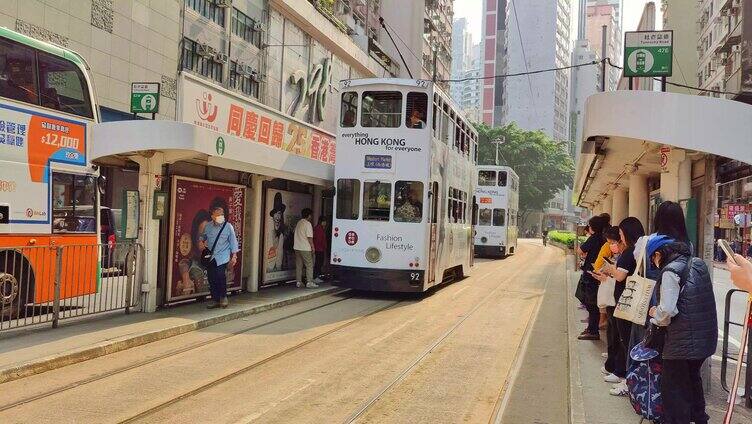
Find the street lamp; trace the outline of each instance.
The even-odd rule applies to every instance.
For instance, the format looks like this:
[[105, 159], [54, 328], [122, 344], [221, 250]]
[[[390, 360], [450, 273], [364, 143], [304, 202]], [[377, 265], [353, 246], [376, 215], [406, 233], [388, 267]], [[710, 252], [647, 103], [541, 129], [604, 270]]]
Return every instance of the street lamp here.
[[504, 144], [506, 140], [505, 141], [505, 136], [501, 136], [493, 140], [492, 139], [492, 143], [496, 145], [495, 154], [495, 165], [499, 165], [498, 161], [499, 157], [499, 145]]

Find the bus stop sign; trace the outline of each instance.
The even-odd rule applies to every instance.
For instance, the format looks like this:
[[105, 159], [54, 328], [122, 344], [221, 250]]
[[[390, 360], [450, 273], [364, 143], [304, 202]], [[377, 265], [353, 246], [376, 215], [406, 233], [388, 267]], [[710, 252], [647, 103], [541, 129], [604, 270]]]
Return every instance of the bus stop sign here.
[[160, 83], [132, 83], [131, 96], [131, 113], [158, 113], [160, 92]]
[[668, 77], [672, 76], [673, 45], [673, 31], [636, 31], [636, 32], [625, 32], [624, 67], [624, 77]]

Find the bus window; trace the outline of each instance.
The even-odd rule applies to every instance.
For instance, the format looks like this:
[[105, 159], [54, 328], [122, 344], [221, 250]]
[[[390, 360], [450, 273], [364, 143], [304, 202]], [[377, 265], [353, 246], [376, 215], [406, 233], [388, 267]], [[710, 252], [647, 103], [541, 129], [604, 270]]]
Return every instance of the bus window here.
[[96, 233], [96, 179], [91, 176], [60, 173], [55, 172], [53, 176], [52, 189], [52, 233]]
[[36, 65], [34, 50], [32, 49], [7, 40], [0, 40], [0, 66], [2, 66], [2, 72], [0, 75], [0, 95], [4, 97], [32, 104], [38, 104]]
[[363, 93], [362, 102], [361, 123], [363, 127], [371, 127], [394, 128], [399, 127], [401, 122], [402, 100], [402, 93], [395, 91], [371, 91]]
[[42, 52], [38, 53], [41, 106], [89, 118], [93, 117], [88, 88], [86, 81], [80, 69], [71, 62]]
[[496, 178], [496, 171], [478, 171], [478, 186], [494, 186]]
[[422, 129], [426, 127], [426, 122], [428, 98], [427, 94], [412, 92], [407, 94], [406, 114], [408, 118], [405, 125], [409, 128], [418, 129]]
[[506, 187], [507, 185], [507, 172], [505, 171], [499, 171], [498, 176], [498, 186], [502, 187]]
[[374, 181], [376, 182], [364, 182], [364, 202], [363, 219], [374, 221], [389, 221], [389, 217], [391, 206], [391, 184], [387, 182]]
[[478, 225], [485, 226], [491, 226], [492, 224], [492, 211], [491, 209], [483, 208], [484, 209], [480, 209], [479, 214]]
[[493, 210], [493, 225], [496, 226], [504, 226], [505, 224], [505, 211], [506, 210], [497, 208]]
[[423, 197], [423, 183], [415, 181], [396, 181], [395, 186], [394, 219], [397, 222], [421, 222], [423, 207], [422, 201]]
[[337, 208], [336, 215], [338, 219], [354, 220], [358, 219], [360, 206], [360, 181], [356, 179], [339, 179], [337, 183], [337, 190], [336, 194], [337, 202]]
[[354, 127], [357, 119], [357, 106], [358, 96], [356, 92], [346, 92], [342, 94], [341, 107], [341, 127]]

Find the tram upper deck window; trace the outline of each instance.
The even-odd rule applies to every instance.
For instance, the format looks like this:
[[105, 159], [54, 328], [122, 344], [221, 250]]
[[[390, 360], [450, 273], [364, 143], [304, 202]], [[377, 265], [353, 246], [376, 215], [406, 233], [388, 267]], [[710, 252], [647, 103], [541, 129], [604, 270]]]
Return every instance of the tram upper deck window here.
[[0, 40], [0, 82], [0, 94], [4, 97], [32, 104], [38, 104], [38, 97], [36, 68], [35, 51], [32, 49], [7, 40]]
[[90, 118], [93, 116], [86, 81], [80, 69], [71, 62], [39, 51], [38, 58], [41, 102], [42, 106]]
[[478, 225], [483, 226], [491, 226], [492, 224], [492, 209], [484, 208], [483, 208], [479, 210], [479, 214]]
[[423, 204], [422, 203], [424, 186], [422, 182], [414, 181], [396, 181], [395, 186], [394, 219], [397, 222], [411, 222], [416, 223], [422, 221]]
[[504, 226], [505, 224], [505, 211], [506, 210], [497, 208], [493, 210], [493, 225], [496, 226]]
[[391, 184], [388, 182], [373, 181], [364, 183], [364, 199], [363, 220], [378, 221], [389, 221], [391, 205]]
[[478, 186], [495, 186], [496, 175], [496, 171], [479, 171], [478, 176]]
[[399, 127], [401, 122], [402, 100], [402, 93], [397, 91], [368, 91], [363, 93], [362, 100], [361, 123], [362, 127], [370, 127], [393, 128]]
[[337, 182], [337, 208], [336, 213], [338, 219], [356, 220], [359, 216], [360, 204], [360, 181], [356, 179], [339, 179]]
[[357, 119], [358, 100], [358, 96], [356, 92], [346, 92], [342, 94], [341, 101], [341, 121], [340, 123], [341, 127], [354, 127], [356, 123]]
[[498, 176], [498, 186], [502, 187], [506, 187], [507, 185], [507, 172], [505, 171], [499, 171]]
[[411, 92], [407, 94], [406, 115], [407, 115], [406, 126], [409, 128], [418, 129], [422, 129], [426, 128], [426, 121], [428, 101], [428, 97], [426, 93]]

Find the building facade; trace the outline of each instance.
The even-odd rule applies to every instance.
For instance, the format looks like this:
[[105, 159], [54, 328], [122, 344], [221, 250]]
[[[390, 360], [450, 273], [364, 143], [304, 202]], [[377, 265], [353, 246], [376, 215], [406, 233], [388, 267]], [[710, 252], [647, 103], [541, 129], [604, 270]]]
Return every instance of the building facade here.
[[453, 100], [461, 107], [472, 122], [480, 122], [480, 96], [482, 84], [479, 57], [479, 45], [474, 43], [472, 35], [468, 30], [468, 22], [465, 17], [455, 21], [453, 25], [452, 42], [452, 75], [450, 79], [454, 80], [450, 85], [450, 94]]
[[[673, 75], [666, 80], [670, 82], [686, 85], [696, 85], [695, 74], [698, 67], [698, 57], [697, 44], [699, 28], [699, 7], [689, 7], [680, 0], [662, 0], [663, 30], [673, 30], [673, 40], [674, 60]], [[685, 94], [696, 94], [697, 91], [677, 86], [669, 85], [666, 91]]]
[[[614, 64], [621, 66], [622, 59], [623, 35], [621, 19], [621, 0], [588, 0], [587, 4], [586, 29], [586, 35], [590, 47], [599, 58], [610, 58]], [[606, 85], [605, 90], [610, 91], [617, 89], [621, 73], [620, 69], [608, 66], [606, 74]], [[603, 26], [606, 30], [606, 50], [603, 52]]]
[[500, 126], [505, 124], [508, 110], [506, 88], [507, 79], [494, 76], [507, 74], [507, 69], [509, 14], [509, 0], [483, 0], [482, 36], [480, 54], [481, 75], [483, 76], [481, 97], [482, 121], [488, 126]]

